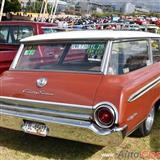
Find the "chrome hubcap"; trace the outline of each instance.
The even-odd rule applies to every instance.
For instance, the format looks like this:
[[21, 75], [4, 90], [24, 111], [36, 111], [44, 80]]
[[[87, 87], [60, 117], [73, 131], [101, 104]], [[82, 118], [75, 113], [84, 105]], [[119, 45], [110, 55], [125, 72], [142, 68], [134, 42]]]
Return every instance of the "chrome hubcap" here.
[[147, 118], [145, 122], [145, 124], [147, 131], [150, 131], [152, 127], [153, 126], [155, 113], [154, 109], [153, 107]]

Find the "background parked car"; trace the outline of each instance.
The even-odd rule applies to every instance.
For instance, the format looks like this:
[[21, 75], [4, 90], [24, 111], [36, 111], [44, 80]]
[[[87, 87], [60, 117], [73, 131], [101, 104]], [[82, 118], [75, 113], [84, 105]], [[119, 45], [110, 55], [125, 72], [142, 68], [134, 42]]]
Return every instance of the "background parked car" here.
[[0, 22], [0, 73], [1, 73], [9, 68], [12, 61], [16, 54], [19, 47], [20, 41], [23, 38], [28, 37], [34, 35], [41, 34], [45, 33], [45, 29], [44, 31], [43, 27], [48, 27], [53, 25], [48, 23], [44, 23], [25, 21], [2, 21], [4, 22]]

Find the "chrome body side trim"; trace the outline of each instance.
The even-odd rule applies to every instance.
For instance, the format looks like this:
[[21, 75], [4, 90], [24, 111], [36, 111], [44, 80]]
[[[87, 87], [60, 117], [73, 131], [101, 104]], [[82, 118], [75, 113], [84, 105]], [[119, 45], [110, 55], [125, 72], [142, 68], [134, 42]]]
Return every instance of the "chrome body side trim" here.
[[159, 77], [149, 83], [134, 93], [129, 97], [128, 102], [132, 102], [136, 100], [141, 97], [150, 90], [159, 84], [160, 84], [160, 75]]

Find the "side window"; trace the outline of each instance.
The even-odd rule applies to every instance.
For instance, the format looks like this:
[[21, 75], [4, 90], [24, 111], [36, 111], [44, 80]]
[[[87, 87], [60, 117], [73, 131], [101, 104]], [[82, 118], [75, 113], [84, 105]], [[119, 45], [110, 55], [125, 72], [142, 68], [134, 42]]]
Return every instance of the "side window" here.
[[19, 43], [20, 40], [26, 37], [32, 36], [33, 34], [33, 28], [29, 26], [12, 26], [14, 27], [10, 27], [10, 29], [8, 43], [12, 44], [16, 44]]
[[16, 40], [20, 41], [22, 39], [33, 35], [33, 28], [28, 26], [29, 27], [25, 26], [21, 26], [20, 28], [19, 26], [19, 30], [18, 39]]
[[151, 42], [152, 51], [153, 55], [153, 61], [154, 63], [159, 62], [160, 62], [160, 39], [153, 39]]
[[18, 32], [18, 26], [11, 26], [10, 29], [8, 43], [10, 44], [14, 44], [18, 43], [18, 34], [19, 30]]
[[33, 28], [29, 26], [0, 26], [0, 43], [12, 44], [16, 44], [19, 43], [20, 40], [26, 37], [32, 36], [33, 34]]
[[9, 30], [10, 29], [6, 26], [0, 26], [0, 43], [7, 43], [8, 36]]
[[150, 62], [148, 53], [149, 53], [148, 41], [146, 40], [142, 40], [138, 41], [134, 40], [135, 41], [131, 41], [115, 42], [113, 43], [111, 55], [109, 67], [109, 71], [108, 69], [109, 74], [123, 74], [128, 73], [135, 70], [142, 68], [150, 64], [152, 62]]

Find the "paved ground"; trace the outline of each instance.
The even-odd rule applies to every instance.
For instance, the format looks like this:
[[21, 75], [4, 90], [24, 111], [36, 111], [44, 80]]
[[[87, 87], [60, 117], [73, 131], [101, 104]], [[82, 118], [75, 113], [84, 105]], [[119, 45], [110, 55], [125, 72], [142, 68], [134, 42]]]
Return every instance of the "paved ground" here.
[[[158, 113], [155, 125], [153, 130], [150, 136], [143, 138], [137, 139], [139, 138], [126, 138], [123, 143], [119, 146], [115, 148], [103, 148], [96, 146], [75, 142], [60, 139], [52, 138], [47, 137], [47, 138], [38, 137], [25, 134], [21, 132], [12, 131], [4, 129], [0, 129], [0, 160], [86, 160], [114, 160], [123, 159], [121, 160], [130, 159], [140, 159], [140, 153], [146, 160], [153, 159], [158, 159], [158, 155], [153, 156], [154, 151], [159, 151], [159, 160], [160, 158], [160, 113]], [[149, 155], [150, 152], [150, 157]]]

